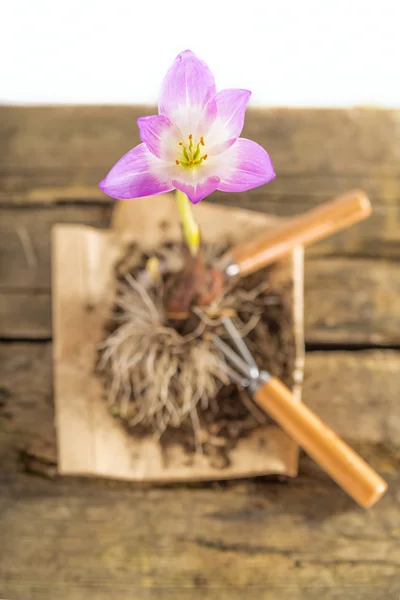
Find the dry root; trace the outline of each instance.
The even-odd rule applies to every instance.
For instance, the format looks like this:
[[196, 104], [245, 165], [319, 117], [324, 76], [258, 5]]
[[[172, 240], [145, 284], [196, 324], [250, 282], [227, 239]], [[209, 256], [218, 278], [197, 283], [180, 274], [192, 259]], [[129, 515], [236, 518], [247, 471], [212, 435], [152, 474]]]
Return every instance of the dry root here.
[[118, 299], [118, 305], [122, 312], [119, 317], [121, 323], [102, 345], [99, 369], [108, 371], [111, 375], [109, 394], [109, 403], [131, 427], [139, 423], [152, 426], [160, 436], [168, 426], [177, 427], [190, 415], [193, 420], [197, 419], [196, 408], [200, 401], [203, 408], [207, 408], [210, 400], [216, 396], [222, 384], [227, 383], [226, 368], [222, 358], [212, 344], [204, 342], [201, 337], [207, 325], [200, 320], [196, 330], [186, 335], [180, 335], [174, 328], [163, 325], [164, 318], [163, 309], [140, 283], [128, 275], [126, 288]]
[[[137, 272], [134, 277], [128, 273], [120, 288], [116, 303], [118, 308], [115, 318], [119, 324], [100, 347], [99, 371], [107, 374], [109, 390], [108, 397], [111, 411], [122, 418], [130, 427], [140, 424], [152, 428], [159, 437], [169, 427], [178, 428], [189, 416], [192, 420], [197, 448], [201, 450], [202, 435], [197, 409], [206, 409], [215, 398], [222, 385], [229, 383], [224, 358], [213, 344], [203, 339], [204, 333], [219, 330], [221, 319], [217, 316], [227, 310], [251, 315], [245, 323], [236, 318], [236, 324], [244, 338], [256, 326], [265, 308], [267, 282], [249, 291], [236, 287], [229, 291], [219, 304], [207, 313], [205, 309], [198, 308], [194, 310], [194, 329], [185, 335], [168, 325], [162, 301], [163, 293], [163, 278], [153, 282], [144, 272]], [[179, 258], [173, 249], [168, 249], [168, 257], [158, 256], [161, 265], [165, 259], [179, 269]], [[266, 299], [270, 303], [274, 301], [274, 297]]]

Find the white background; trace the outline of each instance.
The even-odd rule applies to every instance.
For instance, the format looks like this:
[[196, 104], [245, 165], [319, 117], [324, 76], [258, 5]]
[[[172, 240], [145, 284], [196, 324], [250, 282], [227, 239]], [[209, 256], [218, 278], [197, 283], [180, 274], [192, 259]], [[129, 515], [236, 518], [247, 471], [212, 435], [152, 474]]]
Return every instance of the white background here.
[[0, 40], [0, 103], [156, 103], [159, 85], [166, 70], [179, 51], [190, 48], [209, 64], [217, 78], [217, 87], [240, 87], [252, 90], [252, 105], [352, 106], [359, 105], [400, 106], [400, 0], [394, 0], [207, 0], [0, 0], [1, 27]]

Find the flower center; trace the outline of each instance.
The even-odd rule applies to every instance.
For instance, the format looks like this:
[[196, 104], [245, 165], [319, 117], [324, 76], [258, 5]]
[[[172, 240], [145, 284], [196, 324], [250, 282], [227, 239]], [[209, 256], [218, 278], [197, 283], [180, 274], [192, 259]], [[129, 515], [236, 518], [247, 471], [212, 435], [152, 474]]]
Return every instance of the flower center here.
[[202, 154], [202, 149], [205, 145], [203, 137], [200, 137], [200, 140], [196, 145], [193, 141], [193, 137], [191, 133], [188, 137], [188, 143], [179, 142], [180, 150], [179, 159], [175, 160], [176, 164], [185, 168], [192, 168], [201, 164], [205, 160], [207, 159], [207, 154]]

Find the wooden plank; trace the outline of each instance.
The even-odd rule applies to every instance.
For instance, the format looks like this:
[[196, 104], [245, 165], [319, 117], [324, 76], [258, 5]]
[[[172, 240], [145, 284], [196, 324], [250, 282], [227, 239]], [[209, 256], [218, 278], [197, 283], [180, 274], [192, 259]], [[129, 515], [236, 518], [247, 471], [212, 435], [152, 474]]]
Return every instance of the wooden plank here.
[[[398, 404], [400, 393], [400, 352], [392, 350], [370, 350], [353, 352], [337, 351], [315, 352], [307, 353], [303, 396], [306, 403], [341, 436], [353, 443], [367, 445], [389, 444], [394, 447], [400, 447], [400, 422]], [[53, 439], [52, 358], [52, 346], [50, 342], [29, 343], [25, 342], [2, 342], [0, 346], [0, 412], [9, 416], [0, 420], [1, 439], [0, 454], [14, 457], [15, 448], [29, 442], [37, 436], [47, 439]]]
[[397, 262], [381, 260], [345, 259], [320, 259], [305, 260], [305, 327], [307, 344], [339, 344], [350, 346], [358, 344], [365, 345], [400, 345], [400, 273]]
[[[306, 261], [305, 280], [305, 330], [307, 343], [317, 345], [329, 344], [354, 345], [379, 345], [396, 346], [400, 344], [400, 273], [396, 261], [332, 258], [310, 258]], [[0, 337], [13, 339], [36, 338], [46, 339], [51, 337], [51, 311], [49, 259], [49, 242], [35, 230], [31, 233], [32, 243], [41, 257], [34, 271], [28, 265], [23, 249], [16, 238], [8, 261], [2, 261], [0, 289]], [[0, 257], [2, 245], [0, 236]]]
[[[400, 257], [399, 201], [400, 179], [398, 168], [400, 157], [400, 110], [371, 109], [249, 109], [244, 134], [265, 146], [272, 155], [278, 177], [270, 184], [242, 194], [215, 193], [211, 198], [215, 201], [260, 210], [282, 216], [295, 214], [350, 188], [361, 187], [370, 195], [374, 208], [374, 216], [366, 222], [320, 244], [312, 252], [373, 256]], [[29, 204], [79, 200], [110, 203], [96, 185], [115, 161], [140, 140], [135, 121], [138, 116], [153, 113], [153, 107], [66, 107], [0, 107], [0, 150], [2, 157], [0, 172], [0, 201], [5, 205], [12, 203]]]
[[304, 389], [304, 401], [328, 424], [343, 437], [350, 441], [379, 444], [387, 444], [400, 447], [400, 414], [398, 400], [400, 396], [400, 379], [398, 375], [400, 367], [400, 352], [384, 350], [350, 352], [346, 351], [309, 352], [306, 357]]
[[[266, 109], [248, 109], [244, 134], [267, 147], [273, 157], [282, 182], [287, 188], [279, 186], [274, 193], [301, 196], [315, 195], [318, 190], [324, 194], [343, 189], [342, 177], [347, 176], [348, 185], [364, 187], [365, 181], [377, 190], [384, 184], [383, 179], [389, 177], [398, 181], [399, 142], [400, 130], [399, 118], [400, 110], [385, 110], [370, 108], [336, 109], [290, 109], [284, 108]], [[35, 190], [53, 185], [60, 187], [87, 185], [92, 188], [112, 162], [140, 141], [136, 121], [139, 116], [153, 114], [155, 107], [131, 106], [56, 106], [52, 107], [2, 107], [0, 113], [0, 129], [3, 179], [0, 188], [9, 200], [15, 194], [27, 192], [36, 198]], [[388, 195], [389, 202], [397, 202], [394, 188]], [[330, 181], [328, 191], [323, 184]], [[299, 190], [297, 178], [302, 184]]]
[[7, 339], [26, 339], [39, 340], [48, 339], [52, 337], [51, 316], [51, 299], [49, 291], [21, 292], [4, 292], [0, 291], [0, 338]]
[[94, 206], [73, 205], [71, 206], [60, 206], [36, 208], [28, 208], [0, 209], [0, 290], [5, 289], [16, 291], [37, 290], [46, 291], [50, 290], [50, 235], [53, 225], [57, 223], [83, 223], [101, 228], [108, 227], [111, 218], [112, 206], [92, 205]]
[[0, 472], [14, 472], [17, 468], [18, 450], [37, 438], [47, 440], [55, 447], [52, 370], [52, 345], [48, 342], [39, 342], [7, 343], [1, 342], [0, 350]]
[[400, 593], [400, 542], [399, 479], [389, 475], [390, 491], [371, 512], [360, 510], [325, 476], [316, 477], [311, 471], [287, 485], [257, 481], [212, 488], [135, 489], [93, 481], [48, 481], [14, 475], [0, 493], [2, 542], [7, 551], [0, 556], [1, 594], [7, 598], [22, 598], [74, 600], [90, 597], [101, 600], [111, 598], [209, 600], [249, 600], [287, 598], [295, 600], [377, 600], [397, 600]]

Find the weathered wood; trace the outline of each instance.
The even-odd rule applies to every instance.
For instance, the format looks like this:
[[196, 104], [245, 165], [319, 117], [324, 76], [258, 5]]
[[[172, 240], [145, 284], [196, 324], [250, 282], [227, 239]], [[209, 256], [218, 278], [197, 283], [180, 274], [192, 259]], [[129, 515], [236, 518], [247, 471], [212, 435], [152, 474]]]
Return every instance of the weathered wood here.
[[306, 339], [309, 344], [340, 344], [350, 346], [358, 344], [375, 345], [400, 345], [400, 271], [397, 262], [381, 260], [345, 259], [333, 259], [325, 260], [320, 258], [305, 261], [305, 327]]
[[[372, 109], [253, 109], [248, 111], [244, 134], [265, 146], [270, 151], [278, 177], [270, 184], [242, 194], [214, 193], [212, 200], [281, 215], [295, 214], [350, 188], [361, 187], [370, 195], [374, 209], [373, 218], [316, 246], [312, 252], [394, 257], [400, 257], [400, 238], [399, 215], [400, 179], [398, 168], [400, 157], [400, 111]], [[97, 183], [117, 159], [139, 141], [136, 117], [154, 112], [152, 107], [88, 107], [4, 107], [0, 109], [0, 152], [3, 160], [0, 169], [0, 202], [29, 204], [79, 200], [110, 203], [109, 199], [98, 190]]]
[[36, 438], [48, 440], [55, 445], [53, 397], [52, 368], [52, 345], [46, 341], [36, 343], [0, 343], [0, 470], [16, 470], [17, 451]]
[[3, 552], [0, 559], [1, 595], [6, 598], [22, 598], [76, 600], [91, 597], [101, 600], [110, 598], [163, 599], [249, 600], [287, 598], [295, 600], [338, 600], [342, 598], [358, 600], [397, 600], [400, 593], [400, 540], [399, 479], [389, 475], [390, 488], [386, 497], [370, 512], [359, 509], [328, 479], [313, 472], [311, 465], [304, 464], [309, 473], [286, 485], [255, 481], [221, 487], [190, 489], [141, 489], [95, 481], [46, 481], [14, 475], [2, 489], [0, 518]]
[[33, 292], [25, 291], [20, 292], [8, 291], [4, 292], [0, 291], [0, 337], [4, 339], [26, 339], [39, 340], [48, 339], [52, 337], [51, 316], [51, 300], [49, 291], [42, 292], [42, 291]]
[[0, 290], [6, 289], [16, 291], [36, 290], [46, 291], [50, 290], [50, 236], [53, 225], [57, 223], [83, 223], [101, 228], [108, 227], [111, 218], [112, 206], [91, 205], [91, 206], [77, 205], [42, 207], [4, 209], [0, 209]]
[[304, 401], [328, 424], [343, 437], [350, 441], [374, 443], [385, 443], [400, 447], [400, 413], [398, 399], [400, 395], [400, 379], [397, 375], [400, 371], [400, 352], [394, 351], [375, 350], [353, 352], [339, 351], [307, 353], [304, 388]]
[[[400, 272], [395, 261], [333, 258], [327, 259], [310, 257], [305, 262], [305, 331], [307, 343], [318, 345], [339, 344], [349, 346], [361, 344], [400, 345]], [[0, 284], [0, 337], [14, 339], [46, 339], [51, 337], [51, 318], [49, 241], [46, 236], [32, 233], [32, 243], [41, 257], [34, 269], [27, 263], [23, 248], [15, 241], [14, 252], [10, 252], [10, 259], [2, 262]], [[3, 248], [2, 239], [0, 235], [0, 257]]]
[[[376, 191], [384, 184], [383, 179], [389, 177], [398, 180], [399, 145], [400, 129], [399, 110], [385, 110], [369, 108], [337, 109], [248, 109], [244, 134], [267, 146], [273, 156], [282, 184], [273, 192], [286, 194], [289, 190], [297, 196], [338, 191], [344, 187], [341, 179], [346, 175], [349, 187], [364, 187], [364, 182], [373, 183]], [[31, 200], [39, 199], [41, 189], [49, 191], [49, 186], [66, 187], [76, 185], [87, 185], [94, 191], [94, 186], [115, 159], [140, 141], [136, 121], [139, 116], [154, 113], [156, 107], [130, 106], [103, 107], [99, 106], [57, 106], [53, 107], [2, 107], [0, 113], [0, 129], [3, 178], [0, 184], [4, 199], [20, 192], [22, 200], [26, 199], [25, 192], [31, 193]], [[396, 190], [392, 187], [388, 196], [389, 202], [396, 202]], [[56, 194], [47, 194], [47, 199], [58, 199]], [[323, 184], [330, 181], [328, 191]], [[291, 190], [286, 177], [291, 179]]]

